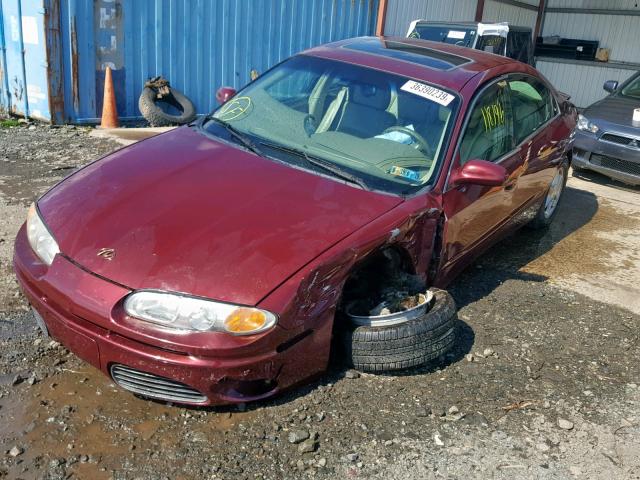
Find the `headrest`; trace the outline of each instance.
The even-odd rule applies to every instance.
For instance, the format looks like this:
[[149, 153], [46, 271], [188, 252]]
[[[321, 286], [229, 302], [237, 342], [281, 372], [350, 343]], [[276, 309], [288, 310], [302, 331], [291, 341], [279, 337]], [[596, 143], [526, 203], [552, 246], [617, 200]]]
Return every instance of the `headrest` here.
[[426, 102], [412, 93], [399, 91], [397, 99], [398, 115], [401, 121], [420, 124], [426, 122], [430, 124], [436, 122], [436, 115], [441, 122], [446, 120], [448, 113], [447, 109], [432, 102]]
[[351, 86], [350, 95], [350, 101], [357, 104], [363, 105], [382, 110], [384, 110], [388, 107], [390, 100], [390, 90], [388, 85], [380, 85], [361, 83], [356, 83]]

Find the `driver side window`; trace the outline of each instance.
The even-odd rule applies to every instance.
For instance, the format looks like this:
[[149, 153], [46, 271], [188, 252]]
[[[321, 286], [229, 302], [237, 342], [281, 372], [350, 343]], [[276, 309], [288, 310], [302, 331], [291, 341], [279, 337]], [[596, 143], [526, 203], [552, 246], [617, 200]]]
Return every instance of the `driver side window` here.
[[509, 98], [507, 81], [502, 80], [491, 85], [484, 90], [473, 105], [460, 147], [460, 161], [461, 165], [473, 159], [495, 161], [513, 149], [514, 144], [513, 131], [513, 123]]

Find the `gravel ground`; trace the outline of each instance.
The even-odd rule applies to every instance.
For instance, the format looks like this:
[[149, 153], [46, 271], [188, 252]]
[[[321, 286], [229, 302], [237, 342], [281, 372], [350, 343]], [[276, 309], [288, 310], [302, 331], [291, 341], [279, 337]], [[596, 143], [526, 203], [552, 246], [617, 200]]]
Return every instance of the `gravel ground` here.
[[[456, 349], [438, 363], [396, 375], [365, 375], [334, 366], [320, 381], [267, 402], [217, 409], [188, 409], [140, 399], [115, 387], [108, 379], [52, 341], [41, 337], [10, 272], [12, 241], [30, 201], [72, 169], [118, 147], [108, 139], [89, 137], [85, 129], [44, 127], [0, 129], [0, 479], [234, 479], [369, 478], [382, 479], [466, 478], [640, 479], [640, 367], [638, 363], [640, 316], [628, 309], [585, 296], [558, 280], [568, 273], [586, 275], [583, 264], [566, 245], [582, 249], [591, 273], [608, 269], [589, 256], [596, 229], [612, 229], [601, 217], [616, 215], [613, 207], [593, 194], [570, 187], [553, 228], [545, 234], [522, 231], [493, 248], [450, 287], [459, 309], [459, 342]], [[640, 218], [625, 214], [626, 228], [636, 233]]]

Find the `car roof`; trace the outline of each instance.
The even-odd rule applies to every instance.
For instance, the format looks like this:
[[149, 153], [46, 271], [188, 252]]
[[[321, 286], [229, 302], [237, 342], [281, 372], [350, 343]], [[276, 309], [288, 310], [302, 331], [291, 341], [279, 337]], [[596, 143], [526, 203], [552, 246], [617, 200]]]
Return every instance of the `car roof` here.
[[303, 54], [341, 61], [433, 83], [459, 92], [468, 81], [479, 73], [498, 66], [519, 63], [510, 58], [487, 53], [482, 51], [448, 44], [404, 37], [358, 37], [323, 45], [307, 50]]

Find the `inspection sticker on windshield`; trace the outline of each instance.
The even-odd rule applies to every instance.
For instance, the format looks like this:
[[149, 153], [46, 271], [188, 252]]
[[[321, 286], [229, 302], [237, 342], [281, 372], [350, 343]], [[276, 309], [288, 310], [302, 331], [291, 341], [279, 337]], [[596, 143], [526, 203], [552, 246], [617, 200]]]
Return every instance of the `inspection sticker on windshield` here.
[[409, 80], [400, 88], [403, 90], [433, 101], [443, 106], [447, 106], [454, 100], [454, 96], [446, 92], [431, 86], [411, 80]]
[[409, 180], [415, 181], [419, 181], [420, 177], [419, 173], [415, 171], [401, 167], [397, 166], [393, 166], [389, 169], [388, 173], [392, 175], [399, 176]]

